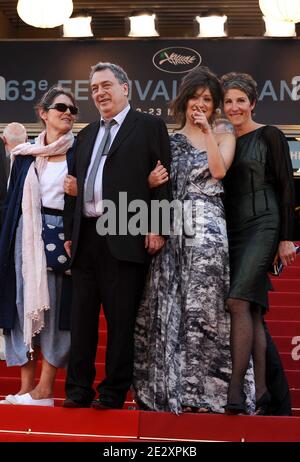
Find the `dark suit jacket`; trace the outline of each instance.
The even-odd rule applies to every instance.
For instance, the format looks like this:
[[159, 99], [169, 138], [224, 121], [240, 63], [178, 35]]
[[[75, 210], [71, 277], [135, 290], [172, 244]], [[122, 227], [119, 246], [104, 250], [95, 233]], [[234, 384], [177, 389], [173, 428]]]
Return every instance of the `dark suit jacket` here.
[[2, 214], [7, 188], [7, 183], [9, 172], [9, 159], [7, 159], [6, 154], [4, 143], [2, 139], [0, 137], [0, 229], [1, 231], [2, 219]]
[[[164, 199], [171, 200], [171, 190], [169, 182], [160, 187], [150, 190], [147, 179], [149, 174], [159, 159], [169, 171], [171, 153], [168, 133], [164, 122], [159, 118], [130, 109], [113, 142], [107, 157], [103, 172], [103, 199], [111, 200], [116, 206], [116, 218], [118, 227], [119, 192], [123, 191], [127, 193], [127, 200], [129, 204], [134, 199], [144, 200], [149, 206], [151, 199], [163, 200]], [[72, 240], [72, 262], [74, 259], [79, 241], [80, 228], [82, 216], [85, 178], [90, 161], [95, 141], [99, 130], [100, 122], [95, 122], [84, 128], [78, 135], [73, 174], [77, 177], [78, 185], [78, 195], [76, 199], [66, 195], [64, 216], [65, 236], [66, 240]], [[141, 235], [134, 236], [128, 235], [106, 235], [107, 243], [111, 253], [117, 259], [139, 263], [145, 263], [148, 258], [144, 245], [145, 237]], [[134, 213], [128, 213], [128, 221]]]

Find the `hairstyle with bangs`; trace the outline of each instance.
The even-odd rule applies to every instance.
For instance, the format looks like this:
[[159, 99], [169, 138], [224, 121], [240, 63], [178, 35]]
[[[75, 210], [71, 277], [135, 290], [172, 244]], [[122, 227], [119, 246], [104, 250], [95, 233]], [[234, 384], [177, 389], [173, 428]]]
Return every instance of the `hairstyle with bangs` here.
[[209, 90], [212, 96], [214, 109], [213, 110], [213, 114], [209, 122], [212, 123], [215, 117], [217, 108], [220, 106], [223, 98], [223, 91], [219, 79], [208, 67], [200, 66], [188, 73], [182, 80], [177, 97], [171, 102], [170, 107], [171, 111], [180, 127], [181, 130], [186, 122], [186, 110], [188, 101], [195, 95], [196, 91], [200, 88]]

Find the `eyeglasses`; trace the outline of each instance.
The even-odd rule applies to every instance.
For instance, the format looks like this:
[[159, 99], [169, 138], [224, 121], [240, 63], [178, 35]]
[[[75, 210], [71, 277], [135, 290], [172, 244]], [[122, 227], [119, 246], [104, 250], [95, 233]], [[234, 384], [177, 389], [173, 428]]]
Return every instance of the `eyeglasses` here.
[[48, 107], [48, 111], [50, 109], [55, 109], [60, 112], [63, 113], [67, 111], [68, 108], [70, 112], [73, 115], [77, 115], [78, 111], [78, 107], [72, 105], [68, 105], [64, 103], [56, 103], [51, 105]]

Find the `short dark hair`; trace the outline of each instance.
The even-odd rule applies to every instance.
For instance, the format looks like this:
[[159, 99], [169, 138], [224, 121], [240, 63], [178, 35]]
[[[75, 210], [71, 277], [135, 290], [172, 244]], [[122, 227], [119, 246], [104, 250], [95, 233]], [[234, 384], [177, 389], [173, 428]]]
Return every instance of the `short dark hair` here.
[[51, 106], [56, 97], [60, 95], [64, 95], [70, 98], [74, 106], [76, 106], [76, 103], [75, 98], [72, 92], [58, 85], [53, 85], [42, 97], [36, 105], [35, 107], [36, 113], [39, 119], [45, 127], [45, 123], [44, 120], [40, 117], [39, 112], [41, 109], [48, 112], [49, 106]]
[[257, 87], [257, 83], [250, 74], [245, 73], [232, 72], [225, 74], [221, 77], [221, 83], [223, 88], [224, 95], [229, 89], [238, 89], [246, 94], [251, 104], [256, 104], [258, 98]]
[[112, 63], [106, 62], [98, 62], [97, 64], [91, 67], [90, 77], [90, 81], [96, 72], [101, 71], [108, 69], [112, 72], [120, 84], [124, 84], [125, 83], [129, 86], [129, 79], [127, 74], [124, 69], [120, 66]]
[[190, 72], [182, 79], [178, 94], [176, 98], [170, 103], [171, 110], [176, 120], [180, 125], [180, 129], [186, 124], [186, 114], [187, 103], [194, 95], [198, 88], [208, 89], [212, 96], [214, 109], [214, 113], [220, 105], [223, 97], [222, 87], [218, 78], [207, 66], [200, 66]]

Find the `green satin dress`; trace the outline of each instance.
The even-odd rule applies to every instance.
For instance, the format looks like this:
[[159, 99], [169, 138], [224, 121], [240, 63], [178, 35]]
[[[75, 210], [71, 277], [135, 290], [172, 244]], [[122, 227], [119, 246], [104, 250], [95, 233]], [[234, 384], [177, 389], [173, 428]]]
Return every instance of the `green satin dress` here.
[[268, 270], [274, 258], [280, 240], [292, 240], [294, 191], [291, 160], [289, 154], [289, 147], [282, 132], [273, 126], [264, 126], [237, 138], [235, 158], [224, 180], [225, 192], [225, 206], [229, 244], [230, 266], [230, 289], [228, 297], [245, 300], [261, 306], [264, 312], [268, 306], [268, 291], [271, 287], [268, 275]]

